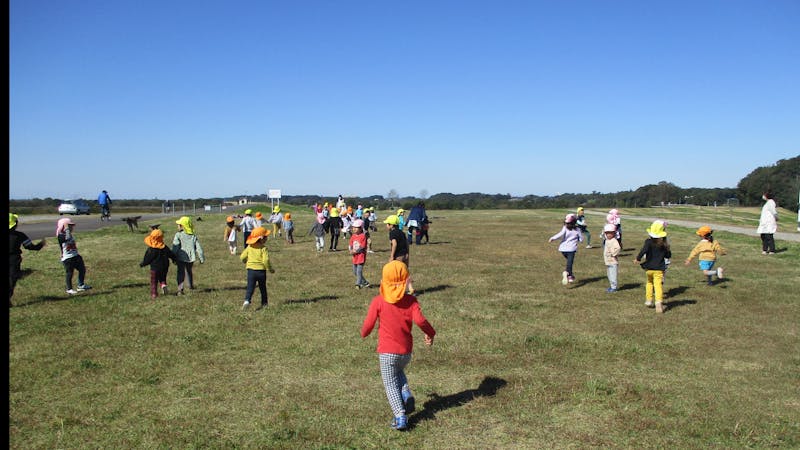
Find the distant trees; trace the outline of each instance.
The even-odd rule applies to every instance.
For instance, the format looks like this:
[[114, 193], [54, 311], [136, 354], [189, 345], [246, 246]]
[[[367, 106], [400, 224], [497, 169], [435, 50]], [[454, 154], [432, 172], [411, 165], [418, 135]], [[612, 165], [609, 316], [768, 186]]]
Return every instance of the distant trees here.
[[760, 167], [754, 170], [739, 182], [737, 187], [740, 201], [744, 205], [758, 205], [762, 203], [761, 197], [764, 192], [768, 190], [772, 192], [778, 205], [792, 210], [797, 204], [798, 193], [800, 189], [800, 156], [788, 159], [780, 160], [773, 166]]

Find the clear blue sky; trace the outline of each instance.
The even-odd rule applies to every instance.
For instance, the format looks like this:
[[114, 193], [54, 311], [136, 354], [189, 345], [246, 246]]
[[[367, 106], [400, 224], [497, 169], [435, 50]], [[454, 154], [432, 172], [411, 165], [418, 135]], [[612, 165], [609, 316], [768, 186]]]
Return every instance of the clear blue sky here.
[[526, 195], [623, 191], [666, 180], [682, 187], [733, 187], [753, 169], [800, 155], [800, 0], [574, 1], [398, 1], [10, 0], [9, 164], [10, 199], [94, 197], [104, 188], [115, 198], [164, 199], [264, 194], [270, 189], [280, 189], [283, 195], [388, 195], [390, 189], [405, 197], [445, 192]]

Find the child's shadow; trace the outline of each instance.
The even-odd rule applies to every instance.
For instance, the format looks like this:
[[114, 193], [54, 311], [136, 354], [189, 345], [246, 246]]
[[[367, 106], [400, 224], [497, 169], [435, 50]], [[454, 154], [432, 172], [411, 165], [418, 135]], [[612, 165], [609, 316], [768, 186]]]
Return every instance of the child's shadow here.
[[413, 427], [417, 423], [421, 421], [435, 419], [436, 413], [443, 410], [464, 405], [469, 402], [478, 397], [491, 397], [495, 395], [499, 389], [508, 384], [505, 380], [494, 377], [485, 377], [476, 389], [470, 389], [446, 396], [440, 396], [434, 392], [430, 394], [430, 400], [426, 401], [420, 411], [409, 418], [409, 427]]
[[421, 289], [417, 290], [416, 295], [428, 294], [434, 292], [448, 289], [452, 287], [451, 285], [443, 284], [445, 285], [441, 285], [430, 287], [431, 288]]
[[619, 286], [618, 291], [628, 290], [641, 288], [642, 284], [640, 283], [626, 283], [626, 284]]
[[697, 303], [697, 301], [695, 300], [687, 299], [685, 300], [677, 300], [673, 301], [665, 302], [665, 305], [669, 308], [667, 309], [671, 309], [687, 305], [693, 305]]
[[606, 279], [606, 277], [591, 277], [593, 278], [582, 279], [573, 285], [574, 287], [578, 287], [583, 286], [587, 284], [594, 283], [604, 279]]

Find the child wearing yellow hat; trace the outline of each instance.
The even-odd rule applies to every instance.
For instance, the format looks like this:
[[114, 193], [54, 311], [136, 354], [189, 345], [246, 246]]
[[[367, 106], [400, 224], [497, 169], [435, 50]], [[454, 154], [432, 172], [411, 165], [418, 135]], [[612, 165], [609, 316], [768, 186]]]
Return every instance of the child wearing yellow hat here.
[[275, 273], [270, 263], [268, 252], [266, 246], [266, 240], [270, 232], [263, 227], [258, 227], [253, 230], [247, 241], [248, 247], [246, 247], [240, 256], [241, 261], [246, 264], [247, 276], [247, 285], [244, 302], [241, 309], [245, 310], [248, 309], [251, 303], [252, 296], [257, 285], [259, 289], [261, 298], [261, 303], [258, 310], [268, 306], [268, 299], [266, 281], [266, 272]]
[[204, 252], [199, 240], [195, 234], [191, 218], [187, 216], [183, 216], [177, 220], [178, 230], [174, 236], [172, 244], [172, 252], [177, 260], [177, 288], [176, 295], [180, 296], [185, 294], [184, 289], [184, 280], [188, 279], [189, 289], [195, 289], [193, 274], [193, 264], [198, 260], [201, 264], [205, 262]]
[[163, 240], [163, 231], [154, 228], [144, 240], [147, 247], [143, 259], [138, 266], [143, 267], [150, 264], [150, 298], [154, 300], [158, 297], [159, 287], [163, 295], [167, 295], [167, 278], [170, 261], [171, 260], [177, 264], [177, 260], [172, 252], [166, 246]]
[[713, 269], [717, 259], [718, 255], [725, 255], [726, 251], [719, 242], [715, 241], [712, 235], [713, 231], [709, 226], [702, 226], [695, 233], [702, 238], [691, 251], [688, 257], [685, 261], [685, 265], [688, 266], [693, 258], [697, 255], [699, 262], [699, 268], [707, 278], [707, 284], [712, 285], [712, 278], [715, 274], [718, 280], [723, 279], [723, 267], [718, 267], [717, 269]]
[[[656, 312], [662, 313], [667, 309], [663, 303], [663, 285], [664, 273], [667, 268], [666, 260], [671, 259], [671, 253], [670, 246], [667, 240], [666, 222], [662, 220], [655, 220], [646, 230], [649, 236], [644, 243], [634, 262], [640, 265], [646, 272], [647, 279], [646, 286], [646, 297], [645, 306], [650, 307], [655, 306]], [[643, 263], [642, 258], [646, 258]]]
[[436, 332], [422, 312], [416, 297], [406, 293], [409, 275], [406, 265], [400, 261], [391, 261], [383, 267], [380, 288], [380, 294], [372, 299], [361, 329], [362, 339], [370, 335], [376, 323], [379, 321], [377, 350], [382, 378], [388, 401], [394, 417], [390, 427], [400, 431], [406, 430], [408, 426], [408, 415], [415, 410], [415, 402], [404, 370], [411, 360], [413, 348], [412, 323], [416, 324], [423, 332], [426, 346], [432, 345]]
[[273, 207], [272, 213], [267, 221], [272, 224], [272, 232], [273, 236], [277, 235], [278, 236], [282, 236], [282, 225], [283, 217], [281, 213], [281, 209], [279, 205]]

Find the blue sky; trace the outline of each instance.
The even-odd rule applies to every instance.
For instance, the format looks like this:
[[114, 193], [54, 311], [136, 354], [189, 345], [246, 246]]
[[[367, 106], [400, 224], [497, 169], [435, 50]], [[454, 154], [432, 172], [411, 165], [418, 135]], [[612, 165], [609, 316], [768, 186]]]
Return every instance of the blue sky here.
[[168, 199], [262, 194], [277, 188], [285, 195], [387, 195], [391, 189], [403, 197], [446, 192], [527, 195], [624, 191], [667, 180], [681, 187], [733, 187], [753, 169], [800, 155], [800, 3], [796, 0], [646, 1], [294, 1], [10, 0], [9, 139], [9, 198], [93, 198], [104, 188], [115, 198]]

